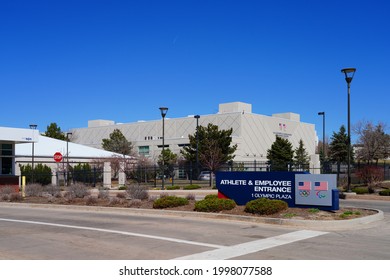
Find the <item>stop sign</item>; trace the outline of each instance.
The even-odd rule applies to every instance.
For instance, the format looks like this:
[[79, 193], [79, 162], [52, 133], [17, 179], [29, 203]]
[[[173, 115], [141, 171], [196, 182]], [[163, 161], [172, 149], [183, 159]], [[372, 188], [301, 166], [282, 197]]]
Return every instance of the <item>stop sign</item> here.
[[63, 157], [61, 153], [60, 152], [56, 152], [54, 155], [54, 160], [57, 162], [61, 162]]

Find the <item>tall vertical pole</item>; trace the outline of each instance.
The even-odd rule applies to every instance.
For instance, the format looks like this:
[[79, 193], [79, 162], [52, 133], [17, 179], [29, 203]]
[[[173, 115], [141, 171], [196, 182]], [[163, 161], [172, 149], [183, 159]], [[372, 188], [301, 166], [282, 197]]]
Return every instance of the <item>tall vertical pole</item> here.
[[31, 130], [32, 128], [33, 133], [32, 146], [32, 162], [31, 179], [31, 183], [34, 183], [34, 147], [35, 135], [35, 131], [37, 127], [37, 125], [35, 124], [30, 124], [29, 126]]
[[348, 149], [347, 154], [347, 170], [348, 176], [347, 174], [348, 179], [347, 184], [347, 192], [351, 192], [351, 166], [350, 168], [351, 160], [351, 138], [350, 117], [350, 85], [352, 81], [354, 75], [356, 71], [356, 68], [346, 68], [341, 70], [345, 75], [345, 79], [347, 83], [348, 89], [348, 102], [347, 100], [348, 106], [348, 130], [347, 149]]
[[199, 120], [200, 116], [198, 115], [193, 116], [196, 118], [196, 179], [199, 175], [199, 134], [198, 136]]
[[351, 162], [351, 137], [350, 118], [350, 84], [351, 80], [347, 80], [348, 88], [348, 148], [347, 157], [348, 155], [347, 164], [348, 165], [347, 168], [348, 177], [347, 186], [347, 192], [351, 192], [351, 170], [350, 166]]
[[164, 142], [165, 136], [165, 127], [164, 122], [165, 116], [163, 116], [162, 121], [162, 163], [163, 167], [162, 182], [162, 190], [164, 190], [165, 178], [165, 159], [164, 152], [165, 140]]
[[65, 185], [69, 186], [70, 185], [69, 182], [69, 151], [68, 147], [69, 143], [69, 136], [73, 135], [71, 134], [73, 133], [69, 132], [66, 135], [66, 144], [67, 142], [66, 149], [67, 159], [66, 176], [66, 180], [67, 184]]
[[160, 107], [159, 110], [160, 108], [162, 119], [162, 172], [163, 170], [162, 179], [162, 190], [164, 190], [165, 178], [165, 158], [164, 154], [165, 142], [165, 127], [164, 120], [167, 113], [168, 109], [167, 107]]

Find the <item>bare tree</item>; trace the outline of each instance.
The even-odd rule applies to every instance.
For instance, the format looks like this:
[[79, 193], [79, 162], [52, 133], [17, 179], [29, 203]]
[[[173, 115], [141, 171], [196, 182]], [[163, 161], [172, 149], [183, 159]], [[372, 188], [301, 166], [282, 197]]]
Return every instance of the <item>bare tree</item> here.
[[365, 161], [369, 164], [374, 162], [378, 163], [378, 160], [387, 158], [389, 156], [390, 146], [390, 135], [385, 132], [386, 128], [386, 124], [380, 122], [376, 125], [370, 121], [360, 121], [354, 126], [353, 130], [359, 137], [357, 142], [356, 157], [358, 160]]

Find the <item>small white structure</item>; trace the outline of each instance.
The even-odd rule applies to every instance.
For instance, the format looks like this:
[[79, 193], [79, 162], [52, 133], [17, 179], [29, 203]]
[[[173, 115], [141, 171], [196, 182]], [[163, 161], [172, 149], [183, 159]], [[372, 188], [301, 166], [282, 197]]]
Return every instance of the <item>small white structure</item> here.
[[15, 161], [15, 145], [22, 143], [28, 143], [30, 147], [38, 141], [39, 131], [34, 129], [23, 129], [4, 127], [0, 127], [0, 186], [9, 185], [18, 188], [19, 184], [19, 178], [16, 174]]
[[[20, 184], [20, 165], [28, 164], [32, 165], [41, 163], [50, 167], [55, 175], [60, 170], [65, 171], [68, 163], [71, 165], [81, 162], [90, 162], [97, 160], [102, 162], [114, 157], [123, 157], [123, 155], [79, 144], [47, 137], [40, 135], [38, 130], [34, 129], [27, 129], [0, 127], [0, 185], [8, 185], [15, 186], [15, 190]], [[59, 152], [62, 156], [61, 162], [55, 162], [54, 155]], [[111, 173], [106, 176], [107, 186], [111, 181]], [[57, 182], [53, 179], [53, 183]]]

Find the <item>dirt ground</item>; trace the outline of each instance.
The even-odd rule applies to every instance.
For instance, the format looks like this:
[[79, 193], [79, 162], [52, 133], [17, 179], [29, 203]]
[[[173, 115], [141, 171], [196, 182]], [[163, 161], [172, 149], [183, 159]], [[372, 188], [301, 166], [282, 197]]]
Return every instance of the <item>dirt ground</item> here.
[[[95, 206], [110, 207], [138, 208], [145, 209], [153, 209], [153, 199], [143, 200], [129, 200], [124, 197], [112, 197], [103, 199], [94, 197], [78, 198], [70, 199], [62, 197], [57, 198], [51, 197], [27, 197], [18, 202], [23, 203], [54, 204], [73, 205]], [[314, 208], [289, 208], [276, 214], [265, 216], [266, 217], [290, 219], [315, 220], [341, 220], [357, 218], [375, 214], [375, 211], [365, 209], [349, 208], [341, 208], [336, 211], [324, 211]], [[234, 209], [221, 211], [221, 213], [233, 215], [260, 216], [253, 214], [244, 211], [245, 206], [236, 206]], [[194, 211], [195, 200], [190, 200], [188, 205], [166, 209], [180, 211]], [[156, 211], [162, 211], [164, 210], [156, 209]], [[355, 198], [365, 199], [356, 196]], [[378, 195], [378, 199], [383, 200]]]

